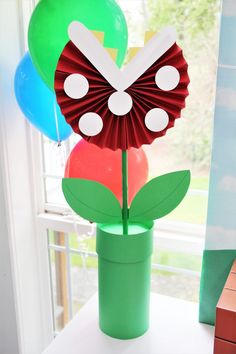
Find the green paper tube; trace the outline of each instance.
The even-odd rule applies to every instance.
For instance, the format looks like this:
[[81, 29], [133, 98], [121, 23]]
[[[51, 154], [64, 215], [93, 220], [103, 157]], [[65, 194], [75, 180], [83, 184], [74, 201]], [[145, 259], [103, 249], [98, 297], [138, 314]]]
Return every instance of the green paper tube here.
[[151, 256], [153, 248], [153, 222], [148, 223], [136, 224], [129, 223], [129, 234], [123, 237], [123, 224], [100, 224], [97, 228], [97, 243], [96, 248], [98, 255], [99, 298], [99, 325], [101, 330], [109, 336], [120, 339], [130, 339], [140, 336], [146, 332], [149, 326], [149, 306], [150, 288], [151, 266]]

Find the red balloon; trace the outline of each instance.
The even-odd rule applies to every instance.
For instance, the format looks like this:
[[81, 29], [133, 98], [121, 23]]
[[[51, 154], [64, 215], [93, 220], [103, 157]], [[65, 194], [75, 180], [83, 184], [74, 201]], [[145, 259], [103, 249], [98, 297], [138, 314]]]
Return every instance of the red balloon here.
[[[65, 169], [65, 178], [80, 178], [97, 181], [109, 188], [117, 197], [120, 202], [122, 202], [122, 179], [121, 150], [113, 151], [107, 148], [102, 149], [93, 144], [88, 143], [84, 140], [80, 140], [73, 149], [67, 161]], [[143, 149], [130, 148], [128, 151], [128, 199], [130, 204], [133, 198], [140, 188], [146, 183], [148, 176], [148, 163], [146, 155]]]

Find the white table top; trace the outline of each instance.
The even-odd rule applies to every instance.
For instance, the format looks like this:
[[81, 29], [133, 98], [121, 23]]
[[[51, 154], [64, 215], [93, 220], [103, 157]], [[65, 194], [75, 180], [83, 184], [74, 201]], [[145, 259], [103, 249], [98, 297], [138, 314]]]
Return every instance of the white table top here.
[[102, 333], [98, 327], [98, 314], [97, 295], [92, 297], [74, 318], [56, 338], [42, 354], [213, 354], [214, 327], [198, 323], [198, 304], [156, 294], [151, 294], [150, 328], [147, 333], [138, 338], [129, 340], [120, 340], [112, 338]]

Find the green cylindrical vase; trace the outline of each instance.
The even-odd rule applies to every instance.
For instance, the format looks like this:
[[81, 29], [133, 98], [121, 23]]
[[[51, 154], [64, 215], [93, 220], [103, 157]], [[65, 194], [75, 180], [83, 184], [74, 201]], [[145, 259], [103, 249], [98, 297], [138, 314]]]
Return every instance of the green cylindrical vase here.
[[98, 256], [99, 300], [99, 325], [101, 330], [106, 334], [112, 337], [120, 339], [130, 339], [140, 336], [146, 332], [149, 326], [149, 308], [150, 288], [151, 266], [151, 258], [153, 247], [153, 223], [132, 224], [129, 224], [128, 235], [123, 235], [122, 230], [122, 225], [119, 224], [115, 225], [101, 224], [97, 226], [97, 239], [96, 248]]

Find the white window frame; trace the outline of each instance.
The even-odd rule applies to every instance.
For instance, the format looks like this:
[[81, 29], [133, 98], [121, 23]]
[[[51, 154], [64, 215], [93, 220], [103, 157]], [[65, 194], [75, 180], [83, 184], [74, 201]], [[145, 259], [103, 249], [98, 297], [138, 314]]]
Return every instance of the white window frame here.
[[[0, 319], [1, 327], [5, 328], [7, 334], [5, 338], [5, 353], [9, 353], [13, 343], [19, 354], [40, 354], [53, 338], [53, 327], [47, 244], [46, 230], [38, 224], [37, 216], [43, 209], [44, 204], [42, 190], [40, 134], [28, 124], [18, 108], [14, 95], [14, 75], [16, 67], [24, 52], [25, 35], [23, 18], [31, 13], [32, 2], [28, 0], [0, 0], [0, 7], [1, 18], [0, 25], [0, 43], [1, 47], [0, 60], [0, 147], [1, 153], [0, 160], [2, 187], [4, 194], [0, 200], [2, 209], [5, 210], [7, 225], [1, 224], [0, 229], [2, 233], [7, 230], [7, 235], [1, 234], [1, 237], [7, 237], [5, 247], [9, 252], [4, 254], [7, 259], [7, 264], [11, 266], [11, 277], [8, 278], [10, 283], [9, 290], [14, 288], [15, 315], [10, 305], [5, 309], [4, 314]], [[14, 334], [14, 328], [7, 330], [5, 317], [7, 317], [10, 323], [15, 323], [17, 330]], [[4, 286], [2, 279], [0, 285]]]

